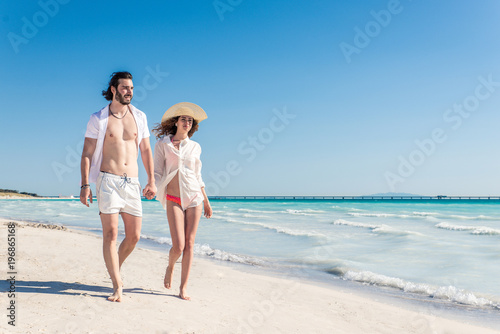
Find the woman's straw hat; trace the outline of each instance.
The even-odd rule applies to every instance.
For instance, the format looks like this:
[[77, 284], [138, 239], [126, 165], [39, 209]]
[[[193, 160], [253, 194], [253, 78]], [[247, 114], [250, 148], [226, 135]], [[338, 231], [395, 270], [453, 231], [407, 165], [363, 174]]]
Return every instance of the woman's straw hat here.
[[207, 118], [205, 111], [199, 106], [193, 103], [187, 102], [181, 102], [174, 105], [167, 110], [164, 114], [161, 120], [162, 123], [171, 118], [183, 115], [190, 116], [199, 123], [203, 120]]

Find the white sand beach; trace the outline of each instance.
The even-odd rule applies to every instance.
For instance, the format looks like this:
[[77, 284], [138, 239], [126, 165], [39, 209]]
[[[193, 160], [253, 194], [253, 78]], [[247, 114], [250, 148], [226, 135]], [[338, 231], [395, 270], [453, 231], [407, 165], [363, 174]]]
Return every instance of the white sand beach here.
[[[105, 299], [112, 291], [102, 256], [100, 237], [89, 233], [65, 229], [50, 229], [42, 224], [18, 222], [15, 231], [15, 274], [6, 277], [15, 276], [15, 298], [8, 297], [9, 282], [3, 281], [1, 295], [3, 314], [0, 329], [2, 333], [232, 333], [464, 333], [500, 333], [494, 330], [418, 312], [373, 300], [369, 297], [342, 291], [297, 279], [281, 278], [240, 270], [235, 266], [228, 266], [197, 257], [194, 261], [188, 291], [192, 301], [184, 301], [177, 297], [180, 265], [174, 275], [174, 289], [168, 290], [163, 287], [163, 278], [167, 257], [166, 253], [137, 248], [127, 260], [121, 270], [124, 281], [124, 297], [121, 303], [111, 303]], [[0, 220], [1, 258], [4, 268], [7, 268], [7, 220]], [[15, 301], [15, 327], [8, 324], [8, 304]]]

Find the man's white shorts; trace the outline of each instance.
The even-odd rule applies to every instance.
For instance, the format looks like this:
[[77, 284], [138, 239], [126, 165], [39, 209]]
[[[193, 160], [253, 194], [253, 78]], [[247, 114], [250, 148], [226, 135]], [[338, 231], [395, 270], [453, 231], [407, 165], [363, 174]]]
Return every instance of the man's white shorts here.
[[100, 172], [96, 184], [96, 195], [100, 212], [100, 213], [104, 214], [127, 213], [134, 216], [142, 217], [141, 187], [137, 177], [126, 177], [104, 172]]

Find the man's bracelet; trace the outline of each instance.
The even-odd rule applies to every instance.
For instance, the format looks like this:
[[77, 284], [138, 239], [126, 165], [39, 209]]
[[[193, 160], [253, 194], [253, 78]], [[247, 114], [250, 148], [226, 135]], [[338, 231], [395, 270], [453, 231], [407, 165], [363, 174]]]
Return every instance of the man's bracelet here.
[[81, 189], [89, 188], [90, 186], [90, 184], [85, 184], [81, 186]]

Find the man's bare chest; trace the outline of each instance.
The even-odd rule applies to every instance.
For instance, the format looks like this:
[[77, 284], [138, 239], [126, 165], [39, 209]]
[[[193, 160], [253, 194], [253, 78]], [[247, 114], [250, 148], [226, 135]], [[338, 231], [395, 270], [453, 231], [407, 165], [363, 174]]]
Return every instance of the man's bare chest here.
[[133, 141], [137, 140], [138, 129], [135, 121], [132, 115], [128, 114], [127, 116], [122, 119], [117, 119], [113, 117], [109, 117], [106, 132], [106, 141]]

